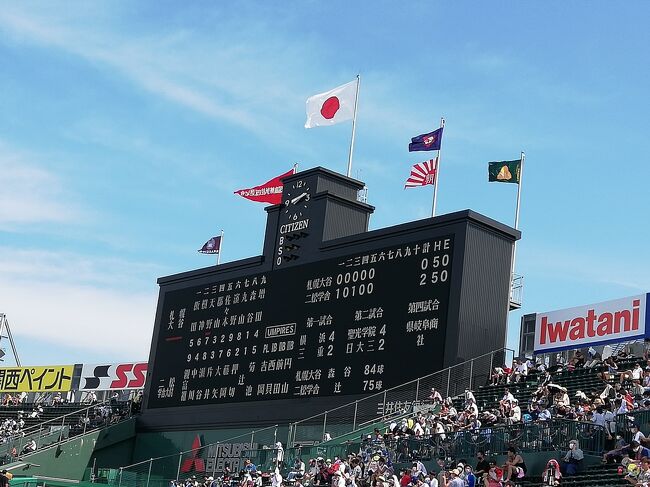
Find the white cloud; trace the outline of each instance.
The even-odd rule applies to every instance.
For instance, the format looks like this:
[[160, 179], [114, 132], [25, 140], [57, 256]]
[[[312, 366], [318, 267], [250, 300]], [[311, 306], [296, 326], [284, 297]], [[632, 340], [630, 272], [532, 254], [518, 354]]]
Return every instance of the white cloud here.
[[157, 271], [148, 266], [114, 259], [95, 259], [70, 253], [49, 252], [45, 250], [22, 250], [0, 247], [0, 266], [3, 270], [0, 279], [1, 312], [5, 313], [10, 321], [14, 335], [20, 349], [21, 341], [33, 338], [54, 344], [87, 351], [87, 361], [92, 361], [93, 354], [100, 351], [117, 359], [142, 359], [148, 357], [156, 303], [156, 289], [141, 284], [138, 290], [133, 290], [141, 282], [152, 282]]
[[[270, 113], [287, 110], [288, 100], [292, 98], [294, 103], [304, 102], [294, 89], [287, 87], [287, 80], [277, 72], [278, 55], [287, 61], [300, 57], [290, 43], [273, 46], [269, 43], [250, 44], [244, 54], [240, 45], [229, 42], [228, 25], [222, 25], [219, 33], [211, 32], [209, 38], [181, 31], [149, 36], [137, 35], [124, 35], [124, 30], [116, 28], [121, 19], [91, 15], [81, 22], [67, 12], [24, 9], [15, 6], [0, 10], [0, 26], [14, 41], [56, 49], [79, 57], [101, 69], [107, 68], [129, 80], [140, 88], [210, 118], [225, 121], [272, 140], [287, 136], [281, 124], [275, 123]], [[272, 53], [274, 60], [267, 59]]]
[[21, 224], [49, 222], [58, 223], [71, 222], [82, 218], [82, 212], [73, 204], [68, 201], [64, 189], [63, 181], [54, 173], [45, 169], [34, 163], [35, 156], [22, 153], [12, 150], [0, 141], [0, 173], [2, 177], [2, 187], [0, 191], [0, 230], [10, 230]]
[[155, 293], [132, 293], [116, 290], [109, 290], [88, 286], [66, 284], [56, 285], [46, 284], [36, 281], [15, 283], [2, 278], [0, 282], [0, 294], [3, 298], [3, 311], [10, 321], [13, 333], [20, 353], [21, 341], [32, 338], [62, 346], [87, 350], [87, 361], [92, 361], [94, 353], [99, 352], [113, 356], [117, 359], [147, 359], [155, 310]]

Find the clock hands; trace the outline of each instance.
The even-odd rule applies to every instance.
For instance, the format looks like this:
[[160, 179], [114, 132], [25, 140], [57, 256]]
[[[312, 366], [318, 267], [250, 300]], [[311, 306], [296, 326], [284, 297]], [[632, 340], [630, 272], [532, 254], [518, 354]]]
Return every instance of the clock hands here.
[[303, 193], [294, 198], [289, 202], [294, 205], [307, 196], [308, 194], [307, 192], [303, 192]]

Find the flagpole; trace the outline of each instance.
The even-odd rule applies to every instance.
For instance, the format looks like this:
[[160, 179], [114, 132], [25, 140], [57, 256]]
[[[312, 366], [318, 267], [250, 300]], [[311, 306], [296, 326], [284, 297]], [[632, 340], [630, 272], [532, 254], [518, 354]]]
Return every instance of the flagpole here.
[[223, 246], [224, 234], [224, 230], [222, 229], [221, 228], [220, 237], [219, 251], [217, 255], [217, 265], [219, 265]]
[[520, 212], [520, 199], [523, 174], [525, 154], [522, 150], [521, 155], [521, 161], [520, 166], [518, 186], [516, 206], [515, 223], [514, 229], [518, 229]]
[[[441, 151], [441, 147], [442, 141], [440, 141], [440, 148], [438, 151], [436, 165], [436, 172], [434, 190], [433, 196], [432, 211], [432, 217], [434, 217], [436, 212], [437, 196], [439, 183], [440, 169]], [[445, 124], [445, 121], [444, 117], [441, 117], [440, 128], [443, 128]]]
[[354, 107], [354, 111], [352, 123], [352, 130], [350, 146], [349, 153], [348, 165], [347, 170], [347, 177], [351, 177], [353, 152], [354, 146], [356, 125], [357, 111], [359, 94], [360, 80], [360, 73], [357, 76], [357, 83], [355, 101]]
[[[510, 305], [512, 298], [513, 287], [514, 281], [516, 261], [517, 245], [516, 239], [513, 244], [513, 248], [509, 278], [508, 299], [508, 313], [510, 310]], [[525, 154], [522, 150], [521, 155], [521, 161], [519, 171], [518, 187], [515, 220], [515, 230], [518, 230], [520, 210], [520, 201], [524, 162], [525, 158]], [[507, 325], [507, 318], [506, 323]], [[507, 343], [507, 336], [506, 341]]]
[[[521, 190], [523, 175], [523, 171], [525, 156], [525, 154], [522, 150], [521, 155], [521, 161], [519, 171], [518, 185], [516, 206], [515, 221], [514, 227], [517, 231], [519, 224], [520, 208], [520, 202]], [[513, 248], [513, 254], [511, 264], [511, 287], [512, 285], [512, 281], [514, 278], [516, 258], [517, 242], [515, 240]]]

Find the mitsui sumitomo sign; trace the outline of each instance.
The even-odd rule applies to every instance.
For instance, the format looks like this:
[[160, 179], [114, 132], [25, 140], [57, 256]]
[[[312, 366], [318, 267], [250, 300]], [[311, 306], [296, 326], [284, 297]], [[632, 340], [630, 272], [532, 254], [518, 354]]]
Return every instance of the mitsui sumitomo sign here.
[[650, 332], [650, 318], [649, 311], [646, 305], [650, 293], [589, 305], [536, 314], [535, 337], [535, 343], [534, 352], [540, 353], [565, 349], [581, 348], [600, 344], [631, 340], [643, 337]]

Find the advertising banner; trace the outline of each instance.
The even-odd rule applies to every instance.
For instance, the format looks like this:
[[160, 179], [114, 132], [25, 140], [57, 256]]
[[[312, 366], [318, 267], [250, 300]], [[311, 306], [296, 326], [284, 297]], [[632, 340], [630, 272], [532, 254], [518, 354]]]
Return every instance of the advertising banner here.
[[46, 392], [69, 391], [71, 388], [74, 366], [72, 365], [64, 365], [62, 366], [41, 366], [0, 368], [0, 392]]
[[90, 364], [83, 364], [79, 386], [79, 390], [83, 391], [98, 390], [112, 390], [135, 389], [143, 388], [145, 383], [148, 363], [139, 363]]
[[627, 341], [643, 337], [650, 331], [650, 317], [647, 312], [647, 295], [643, 294], [584, 306], [536, 314], [534, 353], [540, 353], [568, 349], [582, 348], [607, 343]]

